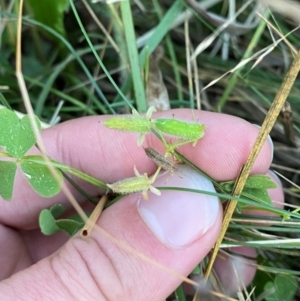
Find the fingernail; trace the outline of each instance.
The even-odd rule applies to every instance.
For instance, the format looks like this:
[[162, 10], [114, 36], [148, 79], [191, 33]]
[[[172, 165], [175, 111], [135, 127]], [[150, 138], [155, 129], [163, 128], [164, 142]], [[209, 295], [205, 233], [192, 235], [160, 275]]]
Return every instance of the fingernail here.
[[[272, 139], [270, 135], [268, 135], [267, 140], [270, 146], [272, 155], [272, 159], [273, 161], [274, 149], [274, 145]], [[252, 124], [255, 126], [260, 129], [262, 127], [256, 124]]]
[[[164, 244], [170, 247], [180, 248], [192, 243], [204, 235], [216, 221], [220, 207], [219, 198], [210, 195], [184, 191], [167, 190], [163, 190], [160, 197], [153, 194], [149, 195], [149, 200], [147, 201], [140, 199], [138, 203], [138, 208], [140, 215], [148, 227], [157, 238]], [[166, 174], [158, 178], [153, 186], [160, 187], [164, 186], [175, 187], [188, 188], [212, 192], [216, 192], [211, 182], [207, 179], [188, 166], [182, 165], [176, 175], [172, 175]]]

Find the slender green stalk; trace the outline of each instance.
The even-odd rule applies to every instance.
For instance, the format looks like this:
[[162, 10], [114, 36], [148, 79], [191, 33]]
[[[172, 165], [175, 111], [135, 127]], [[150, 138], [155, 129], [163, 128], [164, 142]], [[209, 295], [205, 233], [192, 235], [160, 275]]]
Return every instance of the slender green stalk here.
[[127, 48], [129, 59], [134, 88], [136, 101], [138, 110], [141, 114], [147, 111], [147, 105], [144, 85], [143, 84], [141, 66], [140, 66], [138, 54], [135, 34], [132, 16], [131, 10], [130, 1], [121, 1], [120, 5], [126, 41], [127, 43]]
[[140, 54], [140, 60], [141, 64], [143, 63], [145, 59], [146, 52], [147, 50], [150, 56], [152, 53], [157, 47], [161, 42], [170, 29], [173, 23], [176, 18], [182, 11], [184, 7], [184, 2], [180, 0], [176, 0], [168, 11], [164, 16], [164, 17], [157, 27], [156, 27], [151, 36], [147, 42], [146, 46], [143, 49]]
[[[53, 165], [53, 167], [60, 169], [67, 173], [71, 174], [81, 179], [98, 187], [105, 189], [107, 189], [107, 187], [105, 183], [91, 176], [86, 174], [81, 171], [66, 165], [54, 160], [50, 160]], [[38, 163], [42, 165], [47, 165], [47, 164], [41, 156], [33, 155], [23, 156], [22, 160], [27, 160], [33, 162]]]

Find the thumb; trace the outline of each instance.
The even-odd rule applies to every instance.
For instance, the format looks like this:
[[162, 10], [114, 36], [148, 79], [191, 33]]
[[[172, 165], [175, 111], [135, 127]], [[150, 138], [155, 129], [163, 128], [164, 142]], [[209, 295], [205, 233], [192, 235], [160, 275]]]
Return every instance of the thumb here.
[[[79, 235], [71, 239], [58, 251], [53, 255], [18, 273], [0, 284], [0, 300], [8, 300], [12, 299], [23, 300], [143, 300], [159, 301], [164, 299], [182, 282], [175, 274], [169, 273], [150, 262], [144, 260], [134, 252], [129, 252], [103, 235], [98, 231], [94, 231], [87, 239], [82, 239]], [[169, 190], [163, 190], [160, 197], [149, 192], [149, 201], [144, 201], [139, 193], [127, 196], [103, 212], [98, 222], [99, 226], [112, 235], [121, 243], [125, 243], [141, 254], [183, 276], [187, 276], [192, 270], [209, 252], [216, 240], [221, 226], [222, 208], [217, 197], [192, 192]], [[186, 166], [182, 166], [178, 171], [179, 176], [161, 175], [153, 185], [158, 187], [165, 186], [180, 187], [211, 191], [213, 187], [210, 181]]]

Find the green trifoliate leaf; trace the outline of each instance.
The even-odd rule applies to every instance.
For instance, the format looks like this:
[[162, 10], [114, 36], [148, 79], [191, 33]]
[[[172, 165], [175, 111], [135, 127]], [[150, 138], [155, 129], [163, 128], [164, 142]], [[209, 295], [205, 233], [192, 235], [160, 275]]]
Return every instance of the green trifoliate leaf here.
[[45, 209], [41, 211], [39, 218], [39, 223], [41, 230], [44, 235], [51, 235], [61, 230], [66, 232], [70, 236], [72, 236], [80, 230], [84, 225], [83, 220], [76, 214], [70, 217], [61, 219], [54, 218], [61, 214], [64, 210], [64, 206], [60, 204], [55, 204], [49, 209]]
[[[0, 147], [2, 147], [11, 155], [16, 158], [21, 158], [36, 142], [33, 130], [28, 116], [24, 116], [21, 120], [18, 117], [13, 111], [6, 109], [0, 109]], [[39, 120], [35, 118], [39, 131], [41, 127]]]
[[285, 275], [278, 274], [275, 278], [274, 283], [270, 281], [265, 284], [264, 289], [266, 293], [271, 291], [271, 293], [266, 295], [265, 300], [270, 301], [290, 301], [294, 300], [294, 296], [296, 292], [297, 288], [297, 282], [294, 276], [290, 275]]

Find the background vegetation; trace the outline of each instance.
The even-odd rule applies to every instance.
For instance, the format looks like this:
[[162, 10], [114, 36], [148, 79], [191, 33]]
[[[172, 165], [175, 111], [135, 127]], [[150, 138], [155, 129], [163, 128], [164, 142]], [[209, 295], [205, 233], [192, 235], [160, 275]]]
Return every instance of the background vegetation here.
[[[161, 72], [164, 80], [156, 83], [161, 90], [159, 97], [173, 108], [183, 107], [197, 109], [201, 101], [201, 109], [226, 113], [246, 119], [252, 123], [261, 124], [293, 59], [290, 43], [295, 49], [299, 49], [300, 39], [296, 24], [300, 21], [286, 11], [275, 12], [257, 2], [227, 1], [210, 0], [199, 2], [201, 6], [195, 7], [194, 1], [142, 0], [108, 3], [84, 0], [59, 0], [53, 1], [29, 0], [25, 2], [22, 38], [22, 69], [32, 105], [37, 116], [46, 123], [52, 124], [88, 115], [130, 112], [130, 105], [145, 113], [151, 93], [151, 75]], [[251, 225], [246, 227], [239, 222], [244, 217], [237, 214], [228, 232], [227, 239], [242, 238], [242, 245], [251, 240], [258, 251], [258, 272], [251, 288], [257, 287], [250, 300], [295, 300], [296, 282], [300, 270], [297, 259], [300, 254], [297, 238], [300, 227], [298, 218], [283, 221], [279, 218], [274, 218], [274, 226], [268, 227]], [[288, 99], [291, 110], [280, 118], [271, 133], [275, 146], [274, 159], [272, 167], [286, 178], [283, 182], [287, 201], [291, 206], [285, 209], [290, 210], [299, 203], [299, 141], [299, 105], [300, 85], [297, 80]], [[0, 99], [4, 105], [25, 113], [24, 105], [15, 75], [15, 69], [18, 1], [0, 0], [1, 13]], [[169, 299], [186, 300], [186, 296], [179, 291]], [[300, 16], [298, 3], [294, 2], [294, 10]], [[59, 118], [55, 113], [59, 107]], [[154, 56], [150, 55], [157, 49]], [[269, 236], [262, 236], [267, 232]]]

